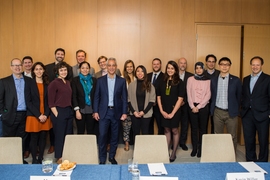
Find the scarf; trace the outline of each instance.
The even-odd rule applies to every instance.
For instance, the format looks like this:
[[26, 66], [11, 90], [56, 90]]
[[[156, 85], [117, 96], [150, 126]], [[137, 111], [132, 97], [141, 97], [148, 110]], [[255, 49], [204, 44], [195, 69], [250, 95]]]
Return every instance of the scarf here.
[[91, 100], [90, 96], [92, 88], [93, 80], [92, 82], [92, 77], [89, 73], [87, 76], [85, 76], [80, 73], [79, 74], [80, 81], [83, 87], [85, 96], [85, 101], [86, 105], [90, 106], [91, 104]]

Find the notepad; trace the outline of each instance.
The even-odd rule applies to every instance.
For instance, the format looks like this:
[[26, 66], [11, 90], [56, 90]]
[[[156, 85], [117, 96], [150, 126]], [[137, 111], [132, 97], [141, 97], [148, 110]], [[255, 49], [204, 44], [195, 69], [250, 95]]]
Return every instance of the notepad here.
[[163, 163], [150, 163], [146, 164], [148, 165], [148, 170], [149, 168], [150, 175], [155, 176], [166, 175], [168, 174], [165, 167]]
[[269, 174], [267, 172], [255, 163], [253, 162], [239, 162], [239, 164], [243, 166], [247, 171], [252, 172], [260, 172], [265, 174]]

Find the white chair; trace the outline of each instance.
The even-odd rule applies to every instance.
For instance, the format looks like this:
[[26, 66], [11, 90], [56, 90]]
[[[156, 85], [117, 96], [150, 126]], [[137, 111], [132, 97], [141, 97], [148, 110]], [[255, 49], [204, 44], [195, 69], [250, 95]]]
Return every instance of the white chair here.
[[200, 162], [234, 162], [236, 161], [235, 156], [235, 152], [231, 134], [204, 134], [202, 140], [202, 149]]
[[23, 164], [22, 146], [22, 141], [21, 137], [0, 137], [0, 164]]
[[155, 163], [169, 163], [169, 157], [167, 141], [165, 135], [137, 135], [135, 138], [135, 143], [133, 157], [134, 161], [136, 161], [140, 164]]
[[62, 159], [64, 160], [68, 160], [72, 162], [76, 162], [78, 164], [99, 164], [98, 159], [97, 145], [96, 136], [94, 135], [66, 135], [65, 140], [63, 151]]

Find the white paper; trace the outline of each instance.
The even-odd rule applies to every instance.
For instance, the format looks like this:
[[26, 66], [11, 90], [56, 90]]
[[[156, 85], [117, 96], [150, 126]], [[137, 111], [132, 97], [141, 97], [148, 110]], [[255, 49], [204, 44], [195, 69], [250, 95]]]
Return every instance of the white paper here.
[[263, 173], [268, 174], [267, 172], [255, 163], [253, 162], [239, 162], [239, 164], [243, 166], [246, 170], [250, 172]]
[[245, 180], [265, 180], [264, 173], [256, 173], [252, 172], [254, 173], [227, 173], [226, 175], [226, 179], [224, 180], [234, 180], [238, 179]]
[[153, 176], [166, 175], [168, 174], [165, 167], [163, 163], [148, 163], [148, 165], [147, 163], [150, 174], [151, 175]]
[[70, 180], [70, 176], [65, 177], [63, 176], [30, 176], [30, 180]]
[[73, 170], [67, 171], [61, 171], [57, 169], [56, 169], [54, 173], [53, 172], [53, 176], [59, 176], [66, 177], [70, 177], [72, 172], [73, 172]]
[[178, 177], [173, 177], [161, 176], [163, 177], [157, 176], [140, 176], [140, 180], [162, 180], [160, 179], [165, 180], [178, 180]]

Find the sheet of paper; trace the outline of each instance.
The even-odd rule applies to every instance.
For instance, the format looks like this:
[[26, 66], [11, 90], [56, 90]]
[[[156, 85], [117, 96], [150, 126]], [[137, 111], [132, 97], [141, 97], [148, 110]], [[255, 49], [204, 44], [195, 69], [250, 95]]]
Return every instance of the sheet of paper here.
[[153, 176], [166, 175], [168, 174], [165, 167], [163, 163], [149, 163], [148, 165], [147, 163], [150, 174], [151, 175]]
[[72, 175], [70, 174], [74, 171], [73, 170], [67, 171], [60, 171], [57, 169], [56, 169], [53, 175], [53, 176], [57, 176], [68, 177]]
[[30, 180], [70, 180], [70, 177], [68, 176], [69, 177], [57, 176], [30, 176]]
[[269, 173], [267, 172], [255, 163], [253, 162], [239, 162], [239, 164], [243, 166], [247, 171], [252, 172], [259, 172], [267, 174]]
[[140, 180], [178, 180], [178, 177], [173, 177], [161, 176], [163, 177], [157, 176], [140, 176]]
[[244, 180], [265, 180], [264, 173], [257, 173], [251, 172], [253, 173], [227, 173], [226, 175], [226, 179], [224, 180], [235, 180], [239, 179]]

